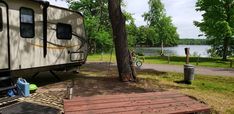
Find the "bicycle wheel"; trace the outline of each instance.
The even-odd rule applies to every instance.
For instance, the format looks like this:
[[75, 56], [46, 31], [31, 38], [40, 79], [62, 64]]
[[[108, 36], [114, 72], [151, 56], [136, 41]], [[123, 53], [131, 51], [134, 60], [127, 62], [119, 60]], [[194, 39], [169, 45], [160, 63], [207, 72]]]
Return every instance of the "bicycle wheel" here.
[[136, 65], [137, 67], [141, 67], [142, 66], [142, 62], [140, 61], [136, 61]]

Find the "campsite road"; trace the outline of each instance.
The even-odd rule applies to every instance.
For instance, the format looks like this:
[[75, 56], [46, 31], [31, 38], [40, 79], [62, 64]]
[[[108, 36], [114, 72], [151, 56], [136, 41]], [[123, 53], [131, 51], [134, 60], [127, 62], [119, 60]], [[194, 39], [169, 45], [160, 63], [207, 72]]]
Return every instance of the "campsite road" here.
[[[200, 67], [195, 67], [195, 74], [207, 75], [212, 76], [234, 76], [234, 69], [228, 68], [216, 68]], [[151, 69], [159, 71], [168, 72], [173, 72], [182, 73], [184, 72], [184, 68], [183, 65], [173, 65], [157, 64], [143, 64], [142, 68], [140, 69]]]
[[[215, 68], [205, 67], [195, 66], [195, 74], [205, 75], [210, 76], [233, 76], [234, 78], [234, 69], [230, 68]], [[177, 65], [161, 64], [146, 64], [144, 63], [141, 68], [142, 69], [148, 69], [164, 72], [172, 72], [183, 73], [184, 71], [184, 66], [182, 65]], [[105, 66], [104, 69], [109, 66], [109, 63], [107, 62], [87, 62], [87, 64], [98, 64], [101, 68], [101, 66]], [[115, 62], [114, 64], [110, 65], [116, 66]]]

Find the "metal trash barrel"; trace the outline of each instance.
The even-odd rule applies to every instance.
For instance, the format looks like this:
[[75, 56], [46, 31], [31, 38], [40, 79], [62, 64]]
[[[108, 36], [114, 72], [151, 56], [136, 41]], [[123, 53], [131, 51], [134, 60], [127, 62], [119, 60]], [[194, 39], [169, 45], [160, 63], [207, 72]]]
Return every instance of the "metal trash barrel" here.
[[67, 91], [68, 99], [71, 100], [73, 96], [73, 87], [67, 87]]
[[193, 65], [187, 64], [185, 65], [184, 66], [184, 80], [186, 84], [191, 84], [192, 82], [193, 79], [194, 81], [194, 75], [195, 69], [194, 71], [195, 67]]

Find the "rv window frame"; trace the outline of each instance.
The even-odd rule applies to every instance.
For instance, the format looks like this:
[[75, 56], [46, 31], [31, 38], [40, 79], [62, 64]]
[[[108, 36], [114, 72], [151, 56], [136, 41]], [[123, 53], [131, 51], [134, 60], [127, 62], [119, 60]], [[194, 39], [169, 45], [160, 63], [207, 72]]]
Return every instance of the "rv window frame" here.
[[0, 22], [0, 32], [3, 31], [3, 21], [2, 8], [0, 8], [0, 17], [1, 15]]
[[[20, 23], [20, 36], [23, 38], [34, 38], [35, 36], [35, 13], [33, 9], [31, 8], [24, 7], [20, 7], [20, 12], [19, 16], [21, 17], [19, 17]], [[26, 23], [21, 21], [21, 19], [22, 13], [21, 15], [22, 9], [29, 10], [33, 11], [32, 12], [32, 23]], [[23, 36], [22, 31], [23, 33], [22, 28], [22, 24], [32, 25], [33, 27], [33, 33], [31, 37]]]
[[[56, 35], [57, 39], [62, 40], [71, 40], [72, 38], [72, 25], [71, 24], [61, 23], [57, 23], [56, 26]], [[69, 36], [71, 37], [67, 38], [61, 38], [58, 33], [58, 26], [69, 26], [69, 27], [71, 31]]]

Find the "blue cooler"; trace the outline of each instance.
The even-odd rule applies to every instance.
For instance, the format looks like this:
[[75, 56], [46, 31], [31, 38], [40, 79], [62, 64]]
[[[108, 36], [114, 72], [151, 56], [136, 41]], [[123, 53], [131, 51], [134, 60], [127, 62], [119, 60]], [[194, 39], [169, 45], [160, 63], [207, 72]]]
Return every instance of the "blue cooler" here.
[[25, 97], [31, 96], [30, 95], [29, 83], [24, 79], [20, 78], [18, 78], [16, 85], [17, 85], [17, 89], [20, 96], [21, 95]]

